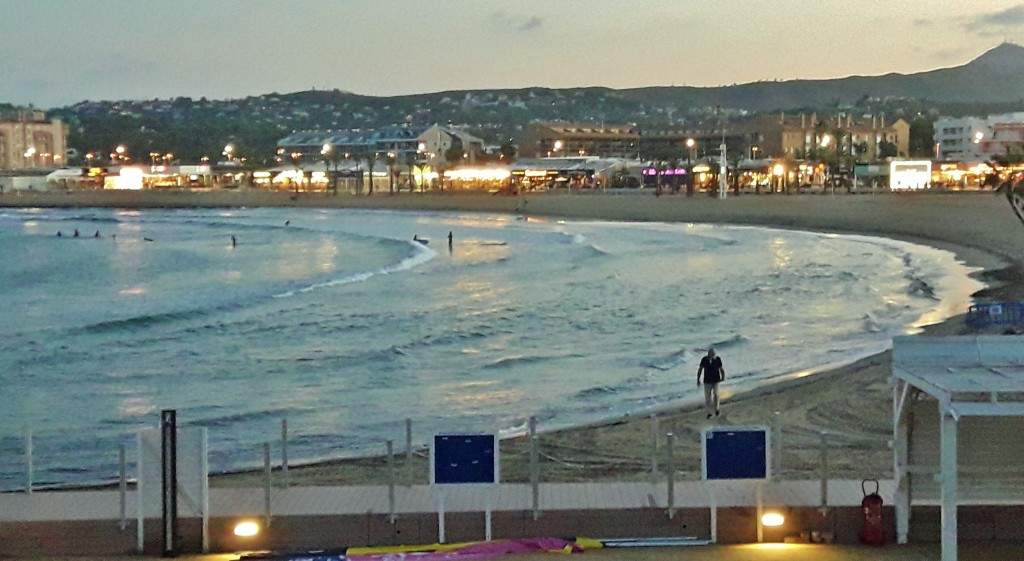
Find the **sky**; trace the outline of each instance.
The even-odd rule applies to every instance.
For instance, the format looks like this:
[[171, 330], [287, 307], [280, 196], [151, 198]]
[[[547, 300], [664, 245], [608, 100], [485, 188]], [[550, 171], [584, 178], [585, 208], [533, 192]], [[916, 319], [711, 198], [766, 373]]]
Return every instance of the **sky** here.
[[51, 108], [88, 100], [150, 99], [183, 96], [223, 99], [315, 89], [338, 89], [366, 95], [385, 96], [469, 89], [599, 86], [623, 88], [665, 85], [715, 86], [757, 81], [917, 72], [963, 64], [1005, 41], [1024, 44], [1024, 2], [987, 0], [519, 0], [0, 0], [0, 102]]

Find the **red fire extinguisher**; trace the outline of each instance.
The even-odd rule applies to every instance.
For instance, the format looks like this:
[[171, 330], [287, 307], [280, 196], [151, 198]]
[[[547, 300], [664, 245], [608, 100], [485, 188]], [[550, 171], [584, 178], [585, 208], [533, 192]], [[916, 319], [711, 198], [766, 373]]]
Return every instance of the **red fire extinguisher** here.
[[[864, 544], [879, 547], [884, 546], [884, 530], [882, 522], [882, 512], [883, 500], [879, 494], [879, 484], [877, 480], [870, 479], [862, 480], [862, 490], [864, 497], [861, 504], [863, 516], [863, 525], [859, 537], [860, 542]], [[874, 482], [875, 488], [873, 493], [868, 494], [866, 488], [868, 482]]]

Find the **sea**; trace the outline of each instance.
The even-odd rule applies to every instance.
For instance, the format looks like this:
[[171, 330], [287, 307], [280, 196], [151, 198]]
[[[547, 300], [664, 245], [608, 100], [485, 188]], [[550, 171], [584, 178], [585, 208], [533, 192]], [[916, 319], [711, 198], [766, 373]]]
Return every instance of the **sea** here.
[[162, 409], [175, 409], [179, 425], [208, 427], [211, 472], [225, 472], [261, 466], [263, 442], [278, 443], [283, 419], [288, 421], [288, 456], [293, 463], [382, 454], [389, 439], [404, 447], [406, 418], [412, 420], [414, 445], [425, 446], [438, 433], [522, 434], [533, 415], [542, 431], [575, 426], [699, 402], [696, 367], [710, 345], [722, 356], [728, 378], [722, 389], [735, 392], [845, 364], [889, 348], [892, 339], [965, 310], [980, 285], [948, 251], [880, 238], [689, 223], [625, 223], [569, 220], [498, 214], [261, 208], [229, 210], [8, 209], [0, 213], [0, 490], [23, 489], [30, 469], [36, 487], [71, 487], [116, 481], [121, 444], [133, 461], [137, 430], [157, 426]]

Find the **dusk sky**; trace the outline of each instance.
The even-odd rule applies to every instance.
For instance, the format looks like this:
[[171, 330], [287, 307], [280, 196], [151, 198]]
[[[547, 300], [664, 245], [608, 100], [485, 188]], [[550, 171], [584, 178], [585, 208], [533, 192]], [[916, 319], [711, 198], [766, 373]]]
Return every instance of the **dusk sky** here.
[[335, 88], [367, 95], [392, 95], [485, 88], [604, 86], [622, 88], [662, 85], [712, 86], [766, 80], [916, 72], [963, 64], [1005, 40], [1024, 44], [1024, 3], [999, 0], [813, 0], [431, 0], [183, 0], [156, 2], [145, 0], [0, 0], [0, 101], [49, 108], [86, 100], [142, 99], [184, 96], [226, 99], [266, 93]]

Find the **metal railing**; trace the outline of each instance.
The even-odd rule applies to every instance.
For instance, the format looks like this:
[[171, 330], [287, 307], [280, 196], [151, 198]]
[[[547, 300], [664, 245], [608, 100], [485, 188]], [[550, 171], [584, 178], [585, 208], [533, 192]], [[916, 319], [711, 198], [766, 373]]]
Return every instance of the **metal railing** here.
[[[666, 514], [671, 519], [676, 512], [674, 487], [677, 481], [700, 479], [700, 427], [685, 426], [675, 417], [652, 414], [637, 421], [632, 429], [611, 437], [614, 427], [602, 426], [544, 433], [535, 417], [529, 418], [525, 434], [500, 441], [502, 483], [529, 483], [531, 490], [531, 509], [534, 520], [542, 516], [540, 485], [559, 482], [644, 481], [666, 488]], [[396, 521], [395, 488], [399, 485], [427, 484], [429, 470], [427, 449], [415, 446], [413, 421], [407, 418], [404, 423], [404, 454], [397, 455], [393, 439], [381, 443], [381, 455], [332, 461], [330, 478], [322, 476], [323, 465], [317, 465], [315, 479], [304, 476], [307, 466], [290, 464], [289, 439], [295, 432], [286, 419], [280, 419], [280, 437], [252, 445], [260, 460], [250, 462], [263, 468], [238, 473], [214, 475], [210, 486], [262, 488], [266, 523], [271, 522], [273, 487], [321, 485], [387, 485], [389, 520]], [[828, 480], [838, 478], [891, 478], [892, 464], [887, 435], [867, 437], [811, 428], [782, 430], [780, 425], [772, 429], [771, 471], [773, 479], [820, 479], [822, 508], [828, 506]], [[112, 454], [117, 454], [117, 481], [102, 483], [120, 490], [121, 529], [125, 528], [126, 496], [137, 476], [136, 453], [122, 442]], [[41, 464], [31, 427], [23, 431], [24, 485], [12, 490], [30, 493], [38, 489], [34, 474]], [[881, 456], [878, 469], [867, 467], [862, 462], [842, 464], [836, 460], [835, 449], [852, 447], [864, 451], [875, 449]]]

